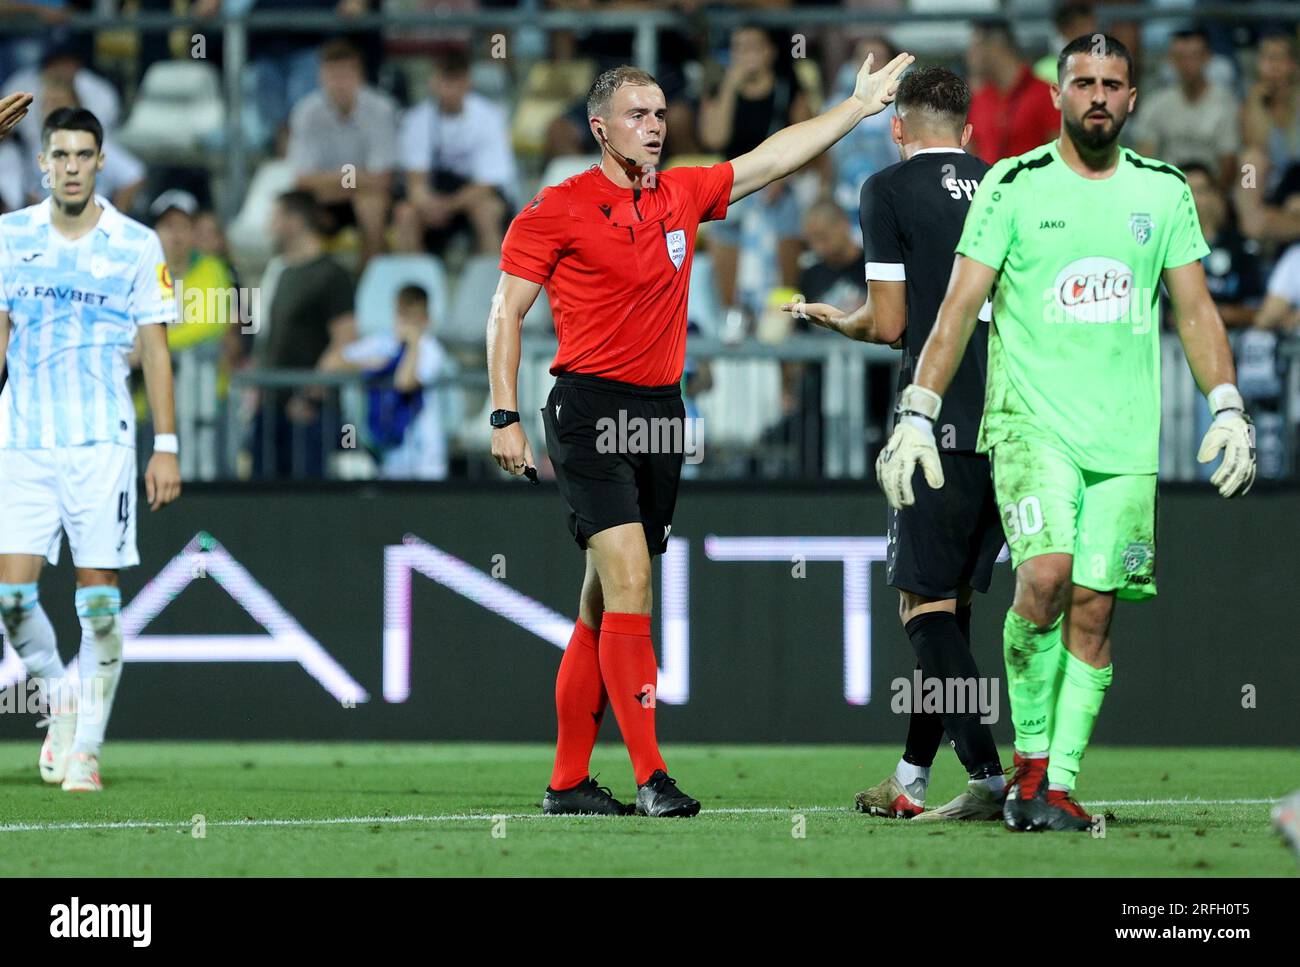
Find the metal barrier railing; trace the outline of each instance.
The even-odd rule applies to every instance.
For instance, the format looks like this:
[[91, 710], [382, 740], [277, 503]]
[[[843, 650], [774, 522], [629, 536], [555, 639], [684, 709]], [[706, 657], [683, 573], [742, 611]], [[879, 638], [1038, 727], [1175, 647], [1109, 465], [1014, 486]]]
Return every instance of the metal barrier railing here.
[[[359, 393], [350, 395], [349, 391], [391, 385], [391, 377], [380, 381], [361, 373], [333, 373], [295, 369], [254, 369], [231, 374], [225, 410], [225, 448], [218, 477], [323, 479], [340, 476], [334, 455], [345, 451], [365, 452], [368, 438], [364, 401]], [[443, 377], [425, 386], [426, 391], [448, 387], [463, 391], [487, 386], [484, 372], [475, 372]], [[296, 396], [301, 404], [315, 410], [315, 416], [295, 418], [288, 400]]]
[[[711, 388], [687, 399], [701, 422], [705, 457], [695, 475], [716, 479], [867, 479], [874, 473], [871, 458], [885, 438], [887, 416], [869, 407], [872, 397], [894, 398], [898, 353], [885, 347], [817, 336], [795, 336], [775, 346], [751, 340], [736, 344], [698, 337], [688, 343], [688, 369], [711, 369]], [[219, 404], [206, 388], [216, 386], [216, 357], [192, 355], [178, 369], [178, 407], [185, 478], [201, 480], [249, 476], [255, 467], [264, 475], [304, 479], [336, 475], [333, 458], [348, 427], [365, 443], [365, 414], [358, 392], [350, 400], [345, 391], [367, 385], [365, 375], [258, 369], [232, 374], [222, 433], [217, 432]], [[1206, 420], [1204, 398], [1192, 377], [1176, 334], [1162, 334], [1162, 394], [1161, 479], [1169, 481], [1198, 480], [1205, 472], [1194, 459]], [[486, 415], [490, 409], [485, 369], [479, 364], [435, 384], [463, 395], [465, 417], [446, 429], [460, 475], [478, 479], [494, 477]], [[1300, 417], [1300, 337], [1278, 343], [1281, 390], [1275, 404], [1260, 410], [1261, 470], [1266, 452], [1276, 452], [1275, 474], [1294, 480]], [[553, 382], [549, 369], [556, 343], [546, 337], [526, 336], [522, 344], [518, 383], [522, 422], [538, 460], [544, 460], [546, 443], [539, 412]], [[282, 401], [292, 392], [313, 394], [320, 411], [314, 428], [283, 418]], [[788, 410], [782, 403], [783, 379], [789, 366], [800, 366], [813, 392], [802, 394]], [[447, 346], [460, 354], [481, 353], [481, 346]]]
[[1283, 418], [1284, 441], [1283, 454], [1285, 473], [1288, 479], [1300, 479], [1300, 335], [1295, 335], [1278, 346], [1278, 356], [1285, 364]]

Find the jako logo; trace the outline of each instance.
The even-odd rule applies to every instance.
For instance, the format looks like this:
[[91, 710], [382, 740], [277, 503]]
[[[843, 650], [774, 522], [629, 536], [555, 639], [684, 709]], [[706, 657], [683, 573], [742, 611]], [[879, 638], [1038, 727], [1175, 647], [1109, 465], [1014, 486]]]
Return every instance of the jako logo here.
[[1108, 323], [1123, 319], [1129, 312], [1134, 274], [1127, 264], [1113, 258], [1093, 256], [1076, 260], [1064, 268], [1057, 276], [1054, 284], [1055, 300], [1064, 313], [1075, 321], [1094, 323]]
[[67, 939], [88, 938], [112, 939], [131, 938], [135, 947], [148, 947], [151, 941], [151, 904], [91, 904], [81, 905], [78, 897], [73, 896], [69, 905], [57, 904], [51, 908], [50, 937]]

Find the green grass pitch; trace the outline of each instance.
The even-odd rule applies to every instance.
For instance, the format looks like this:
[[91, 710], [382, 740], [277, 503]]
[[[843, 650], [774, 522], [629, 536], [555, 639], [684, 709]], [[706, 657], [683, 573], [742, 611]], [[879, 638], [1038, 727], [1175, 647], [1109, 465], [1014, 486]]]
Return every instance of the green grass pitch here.
[[[698, 819], [542, 818], [538, 808], [552, 759], [548, 746], [487, 744], [107, 743], [103, 759], [105, 792], [97, 796], [67, 794], [41, 783], [34, 766], [39, 742], [0, 744], [0, 867], [10, 876], [587, 875], [1293, 876], [1297, 863], [1269, 824], [1270, 805], [1295, 783], [1294, 751], [1282, 749], [1097, 748], [1089, 752], [1079, 796], [1086, 805], [1111, 814], [1104, 839], [1085, 834], [1011, 834], [996, 824], [919, 825], [862, 816], [852, 810], [853, 794], [889, 773], [899, 750], [884, 746], [671, 746], [664, 751], [674, 775], [705, 807]], [[592, 767], [624, 802], [634, 794], [629, 765], [621, 746], [601, 744]], [[964, 777], [945, 748], [936, 766], [929, 804], [938, 805], [959, 791]], [[205, 825], [200, 839], [191, 823], [201, 815]]]

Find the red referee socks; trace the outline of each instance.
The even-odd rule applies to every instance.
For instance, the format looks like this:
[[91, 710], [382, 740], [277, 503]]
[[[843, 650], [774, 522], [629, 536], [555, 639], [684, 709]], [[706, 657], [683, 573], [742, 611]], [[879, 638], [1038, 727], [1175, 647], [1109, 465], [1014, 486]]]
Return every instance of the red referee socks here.
[[549, 788], [556, 790], [570, 789], [588, 777], [590, 759], [607, 703], [607, 699], [598, 658], [598, 633], [578, 619], [560, 665], [555, 692], [558, 726], [556, 758]]
[[658, 749], [655, 733], [655, 700], [658, 667], [651, 640], [651, 619], [649, 615], [607, 612], [603, 615], [599, 641], [599, 665], [606, 689], [632, 762], [637, 784], [644, 784], [655, 770], [667, 770]]

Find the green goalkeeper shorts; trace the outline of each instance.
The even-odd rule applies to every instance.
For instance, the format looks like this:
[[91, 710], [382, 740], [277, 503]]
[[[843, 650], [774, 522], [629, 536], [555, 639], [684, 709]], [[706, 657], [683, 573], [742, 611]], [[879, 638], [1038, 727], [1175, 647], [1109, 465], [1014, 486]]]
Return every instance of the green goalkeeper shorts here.
[[1043, 434], [1000, 441], [993, 446], [991, 457], [995, 495], [1014, 568], [1034, 556], [1059, 552], [1073, 556], [1072, 583], [1103, 592], [1114, 591], [1121, 599], [1140, 600], [1155, 596], [1155, 529], [1156, 475], [1104, 474], [1081, 469], [1063, 449]]

